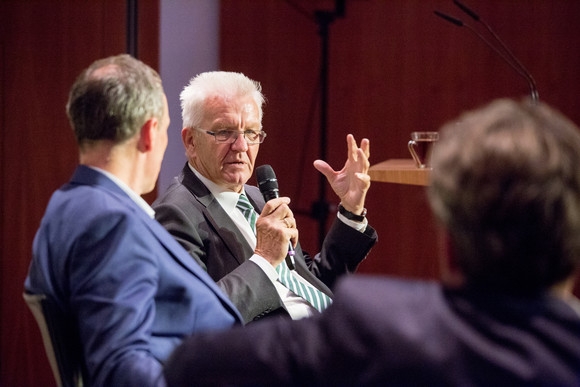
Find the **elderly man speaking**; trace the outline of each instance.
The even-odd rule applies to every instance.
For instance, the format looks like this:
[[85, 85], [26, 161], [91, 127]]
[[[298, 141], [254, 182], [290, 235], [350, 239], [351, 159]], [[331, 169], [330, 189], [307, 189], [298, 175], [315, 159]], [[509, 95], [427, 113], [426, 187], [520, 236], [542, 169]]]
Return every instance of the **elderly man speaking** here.
[[[324, 241], [322, 251], [314, 257], [305, 253], [297, 242], [298, 234], [295, 220], [289, 206], [290, 199], [285, 197], [277, 198], [265, 202], [257, 187], [245, 184], [252, 175], [260, 144], [267, 138], [261, 123], [264, 98], [259, 84], [240, 73], [224, 72], [207, 72], [194, 77], [181, 94], [183, 124], [182, 137], [188, 159], [181, 173], [163, 196], [154, 203], [156, 218], [191, 254], [227, 294], [240, 311], [246, 323], [268, 316], [288, 316], [295, 319], [316, 315], [331, 304], [333, 285], [341, 275], [354, 272], [377, 240], [376, 231], [367, 223], [364, 200], [371, 181], [368, 175], [369, 140], [363, 139], [359, 149], [353, 136], [347, 136], [348, 156], [343, 169], [335, 172], [325, 161], [316, 160], [314, 166], [325, 175], [340, 200], [340, 211]], [[290, 241], [295, 249], [294, 270], [285, 263]]]

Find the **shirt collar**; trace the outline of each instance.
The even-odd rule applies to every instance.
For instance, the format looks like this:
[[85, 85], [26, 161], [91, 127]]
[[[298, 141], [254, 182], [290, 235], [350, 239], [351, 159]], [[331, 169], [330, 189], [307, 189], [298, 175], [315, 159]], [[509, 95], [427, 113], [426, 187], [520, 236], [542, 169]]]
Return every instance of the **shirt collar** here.
[[155, 212], [152, 208], [143, 198], [138, 195], [126, 184], [120, 179], [113, 174], [97, 167], [91, 166], [86, 166], [104, 175], [110, 179], [134, 201], [140, 208], [144, 210], [149, 217], [154, 218]]
[[235, 210], [240, 194], [245, 192], [243, 187], [241, 193], [234, 192], [223, 187], [219, 185], [202, 175], [189, 163], [187, 164], [191, 170], [202, 182], [208, 189], [222, 207], [228, 213]]

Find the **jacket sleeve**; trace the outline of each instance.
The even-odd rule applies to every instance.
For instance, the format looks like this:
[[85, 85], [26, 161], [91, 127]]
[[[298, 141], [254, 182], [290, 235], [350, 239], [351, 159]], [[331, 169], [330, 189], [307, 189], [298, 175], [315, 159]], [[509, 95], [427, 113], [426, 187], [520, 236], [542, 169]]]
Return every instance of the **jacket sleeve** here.
[[[193, 204], [188, 205], [186, 213], [181, 206], [168, 201], [155, 204], [156, 218], [171, 235], [189, 252], [192, 257], [214, 280], [217, 284], [226, 294], [241, 314], [245, 324], [255, 321], [267, 316], [280, 315], [288, 315], [275, 287], [260, 267], [251, 261], [245, 260], [240, 264], [236, 263], [234, 267], [229, 267], [225, 261], [226, 248], [215, 230], [207, 227], [199, 227], [200, 223], [205, 222], [201, 209], [195, 208]], [[246, 257], [239, 257], [236, 259], [245, 259]], [[243, 254], [240, 249], [239, 254]]]
[[358, 266], [367, 255], [378, 239], [376, 232], [369, 224], [364, 232], [357, 231], [337, 218], [336, 218], [331, 227], [323, 242], [322, 250], [313, 257], [306, 252], [302, 251], [306, 264], [311, 272], [327, 286], [332, 289], [339, 278], [345, 274], [354, 273]]

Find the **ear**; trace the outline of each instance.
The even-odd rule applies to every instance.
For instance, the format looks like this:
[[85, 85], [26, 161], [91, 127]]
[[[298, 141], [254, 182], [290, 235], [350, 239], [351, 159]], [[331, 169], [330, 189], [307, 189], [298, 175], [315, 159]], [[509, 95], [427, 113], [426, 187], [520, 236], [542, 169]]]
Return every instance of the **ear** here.
[[192, 157], [195, 153], [195, 149], [194, 136], [195, 136], [194, 129], [188, 128], [187, 127], [182, 129], [181, 133], [182, 139], [188, 158], [191, 159]]
[[141, 128], [140, 136], [139, 138], [138, 145], [139, 151], [145, 153], [151, 151], [157, 135], [158, 125], [158, 119], [154, 117], [145, 122], [145, 123]]

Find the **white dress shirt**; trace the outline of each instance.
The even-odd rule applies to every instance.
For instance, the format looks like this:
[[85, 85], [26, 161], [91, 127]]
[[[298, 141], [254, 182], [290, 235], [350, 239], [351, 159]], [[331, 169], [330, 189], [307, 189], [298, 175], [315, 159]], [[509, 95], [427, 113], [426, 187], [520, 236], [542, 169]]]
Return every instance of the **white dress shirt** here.
[[126, 184], [120, 179], [111, 173], [97, 167], [86, 165], [90, 168], [104, 175], [114, 182], [117, 186], [121, 189], [142, 209], [153, 219], [155, 214], [155, 212], [151, 206], [140, 196], [136, 193]]

